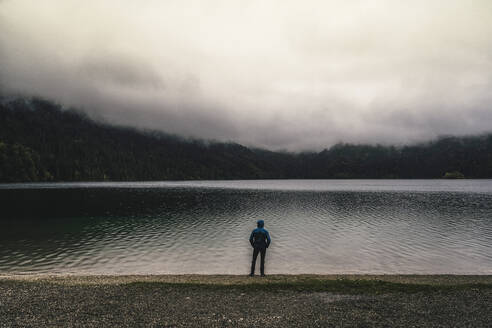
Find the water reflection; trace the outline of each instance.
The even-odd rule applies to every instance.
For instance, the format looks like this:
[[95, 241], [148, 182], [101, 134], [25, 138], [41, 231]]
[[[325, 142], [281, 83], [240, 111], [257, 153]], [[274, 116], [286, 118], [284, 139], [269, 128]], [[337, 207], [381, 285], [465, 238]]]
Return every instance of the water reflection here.
[[273, 240], [267, 256], [267, 273], [492, 273], [492, 193], [410, 191], [406, 192], [348, 190], [336, 191], [261, 189], [176, 187], [128, 188], [109, 187], [99, 188], [93, 186], [80, 188], [31, 188], [1, 189], [2, 215], [0, 222], [0, 272], [144, 273], [224, 273], [247, 274], [251, 253], [248, 236], [257, 219], [264, 219]]

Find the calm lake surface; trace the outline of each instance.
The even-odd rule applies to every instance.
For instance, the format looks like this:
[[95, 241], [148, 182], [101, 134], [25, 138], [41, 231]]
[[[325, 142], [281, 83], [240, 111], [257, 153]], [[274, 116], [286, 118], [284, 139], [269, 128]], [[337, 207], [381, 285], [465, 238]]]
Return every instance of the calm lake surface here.
[[257, 180], [253, 181], [218, 181], [0, 184], [0, 273], [152, 274], [171, 273], [205, 273], [248, 274], [252, 250], [247, 239], [258, 219], [263, 219], [272, 237], [272, 244], [267, 252], [266, 273], [417, 273], [492, 274], [492, 180]]

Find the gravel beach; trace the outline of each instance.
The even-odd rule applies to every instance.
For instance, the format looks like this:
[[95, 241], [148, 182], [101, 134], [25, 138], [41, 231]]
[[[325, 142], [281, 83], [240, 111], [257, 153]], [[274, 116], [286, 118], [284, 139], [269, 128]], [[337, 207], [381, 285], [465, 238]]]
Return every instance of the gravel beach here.
[[0, 327], [104, 327], [108, 326], [127, 327], [492, 327], [492, 276], [411, 275], [274, 275], [264, 278], [256, 277], [217, 275], [150, 275], [128, 276], [27, 275], [0, 275]]

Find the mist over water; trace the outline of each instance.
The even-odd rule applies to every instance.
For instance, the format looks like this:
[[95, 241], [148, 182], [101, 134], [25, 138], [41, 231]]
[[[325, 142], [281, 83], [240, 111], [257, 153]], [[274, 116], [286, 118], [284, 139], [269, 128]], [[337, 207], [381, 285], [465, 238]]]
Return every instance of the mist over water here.
[[272, 237], [272, 244], [267, 252], [266, 273], [419, 273], [492, 274], [492, 181], [390, 180], [307, 180], [301, 181], [232, 181], [186, 182], [31, 184], [0, 185], [2, 204], [0, 226], [0, 273], [156, 274], [171, 273], [248, 274], [252, 250], [247, 239], [257, 219], [263, 219]]

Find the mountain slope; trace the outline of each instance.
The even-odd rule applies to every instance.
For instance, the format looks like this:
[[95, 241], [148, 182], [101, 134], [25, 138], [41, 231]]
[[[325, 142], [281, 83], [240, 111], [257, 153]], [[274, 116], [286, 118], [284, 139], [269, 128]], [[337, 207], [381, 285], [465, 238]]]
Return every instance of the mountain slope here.
[[[140, 180], [197, 179], [223, 179], [282, 178], [287, 177], [284, 166], [295, 160], [293, 155], [278, 154], [265, 151], [262, 155], [240, 145], [232, 143], [206, 143], [153, 132], [146, 133], [129, 128], [112, 126], [94, 122], [79, 112], [71, 110], [63, 110], [55, 104], [39, 99], [19, 99], [0, 104], [0, 181], [45, 181]], [[264, 154], [270, 157], [266, 160]]]
[[145, 132], [125, 127], [118, 127], [95, 122], [80, 112], [73, 110], [66, 110], [48, 101], [37, 99], [12, 99], [0, 98], [0, 182], [52, 181], [105, 181], [211, 179], [325, 178], [441, 178], [448, 172], [460, 172], [449, 176], [464, 176], [470, 178], [492, 178], [492, 134], [467, 137], [443, 137], [427, 143], [400, 147], [391, 146], [339, 144], [319, 152], [295, 154], [248, 148], [235, 143], [204, 142], [199, 140], [190, 140], [153, 131]]

